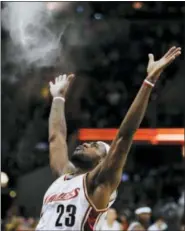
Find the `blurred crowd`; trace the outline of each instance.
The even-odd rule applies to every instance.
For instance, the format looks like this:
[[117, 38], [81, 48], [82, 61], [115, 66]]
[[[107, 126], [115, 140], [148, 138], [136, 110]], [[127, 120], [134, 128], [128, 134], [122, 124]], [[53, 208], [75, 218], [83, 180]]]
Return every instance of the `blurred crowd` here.
[[[157, 231], [178, 230], [184, 230], [184, 222], [182, 219], [177, 226], [177, 224], [171, 224], [172, 214], [171, 215], [163, 213], [163, 215], [159, 213], [155, 216], [154, 214], [150, 207], [144, 206], [141, 207], [137, 208], [134, 212], [132, 218], [130, 215], [130, 218], [127, 212], [121, 214], [117, 212], [115, 208], [110, 208], [107, 213], [107, 215], [104, 221], [98, 225], [97, 230], [102, 231], [108, 230], [133, 231]], [[171, 205], [171, 211], [172, 209], [173, 205], [172, 207]], [[177, 223], [176, 220], [175, 223]]]
[[14, 216], [8, 219], [4, 222], [3, 221], [2, 227], [2, 231], [19, 231], [30, 230], [34, 230], [36, 227], [38, 220], [39, 219], [29, 218], [27, 219], [23, 217], [19, 216]]
[[[157, 59], [162, 56], [167, 49], [173, 44], [177, 46], [182, 46], [184, 38], [184, 34], [182, 33], [183, 23], [174, 21], [161, 21], [157, 22], [152, 20], [148, 21], [130, 22], [129, 34], [129, 38], [131, 41], [125, 42], [124, 46], [111, 43], [101, 49], [101, 54], [99, 58], [99, 65], [91, 74], [93, 79], [88, 90], [87, 96], [83, 97], [81, 104], [83, 114], [82, 127], [117, 127], [119, 124], [121, 119], [131, 103], [147, 73], [146, 73], [148, 54], [153, 53]], [[161, 80], [157, 83], [157, 87], [151, 99], [151, 106], [148, 111], [142, 124], [145, 127], [170, 127], [174, 124], [177, 128], [183, 125], [183, 108], [178, 106], [181, 100], [179, 96], [178, 87], [174, 89], [173, 84], [174, 80], [182, 83], [182, 76], [178, 77], [181, 65], [179, 60], [171, 66], [163, 76]], [[170, 111], [169, 106], [173, 102], [178, 102], [176, 107], [172, 106]], [[166, 96], [166, 92], [168, 92], [168, 99]]]

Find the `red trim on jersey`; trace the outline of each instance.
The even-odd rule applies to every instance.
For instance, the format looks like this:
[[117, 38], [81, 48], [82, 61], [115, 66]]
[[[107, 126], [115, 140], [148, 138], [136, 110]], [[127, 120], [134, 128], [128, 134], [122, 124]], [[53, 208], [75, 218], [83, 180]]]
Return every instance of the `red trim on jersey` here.
[[70, 180], [74, 178], [75, 176], [71, 174], [68, 174], [64, 176], [64, 181]]
[[83, 231], [94, 231], [95, 228], [96, 230], [96, 225], [97, 225], [101, 217], [104, 213], [102, 211], [101, 213], [97, 212], [92, 208], [90, 212], [84, 225], [84, 227]]
[[91, 209], [91, 206], [89, 206], [86, 211], [81, 224], [81, 229], [79, 230], [83, 231], [84, 229], [84, 223], [85, 225], [87, 218], [88, 220], [88, 214]]
[[84, 226], [84, 231], [92, 231], [94, 230], [94, 226], [97, 220], [97, 219], [101, 213], [97, 212], [92, 208], [88, 216]]
[[98, 223], [101, 217], [104, 213], [99, 213], [99, 214], [94, 225], [94, 228], [96, 228], [96, 226]]

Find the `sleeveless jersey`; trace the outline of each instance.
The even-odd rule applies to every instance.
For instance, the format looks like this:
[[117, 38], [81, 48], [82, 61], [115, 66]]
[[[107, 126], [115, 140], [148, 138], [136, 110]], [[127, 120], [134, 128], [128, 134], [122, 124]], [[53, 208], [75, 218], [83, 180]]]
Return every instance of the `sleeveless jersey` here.
[[110, 201], [107, 208], [102, 210], [98, 210], [93, 204], [87, 194], [86, 185], [86, 174], [73, 177], [69, 175], [65, 175], [58, 178], [49, 188], [45, 194], [43, 201], [43, 203], [40, 220], [36, 228], [36, 231], [43, 230], [49, 230], [56, 231], [54, 230], [75, 231], [90, 231], [96, 230], [96, 228], [100, 222], [104, 221], [106, 214], [107, 209], [113, 204], [116, 198], [116, 191], [111, 196]]

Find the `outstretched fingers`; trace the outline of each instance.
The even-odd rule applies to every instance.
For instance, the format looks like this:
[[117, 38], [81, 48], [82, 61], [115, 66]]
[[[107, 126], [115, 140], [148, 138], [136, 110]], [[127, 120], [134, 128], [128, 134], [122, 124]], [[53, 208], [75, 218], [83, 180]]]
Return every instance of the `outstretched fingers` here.
[[167, 58], [176, 50], [176, 46], [174, 46], [170, 48], [163, 57]]
[[75, 75], [73, 74], [68, 74], [70, 75], [63, 74], [65, 75], [59, 75], [59, 76], [55, 78], [54, 83], [51, 81], [50, 80], [49, 85], [50, 87], [57, 83], [62, 81], [63, 80], [68, 80], [66, 81], [70, 82], [74, 79]]
[[56, 77], [55, 80], [55, 84], [59, 82], [59, 77]]
[[73, 74], [69, 74], [67, 78], [68, 81], [70, 82], [74, 79], [75, 75]]
[[50, 81], [49, 84], [50, 88], [51, 87], [54, 85], [52, 81]]
[[168, 58], [169, 59], [174, 59], [180, 55], [181, 53], [181, 48], [177, 48]]
[[178, 49], [177, 47], [171, 55], [172, 56], [176, 58], [177, 57], [181, 54], [181, 48], [179, 46]]
[[164, 66], [168, 66], [170, 64], [181, 54], [181, 50], [178, 49], [172, 53], [171, 56], [169, 56], [166, 60], [166, 65]]
[[176, 57], [180, 55], [181, 53], [181, 47], [173, 47], [163, 56], [167, 59], [171, 59], [172, 57]]
[[60, 82], [61, 80], [62, 82], [63, 75], [61, 75], [58, 77]]

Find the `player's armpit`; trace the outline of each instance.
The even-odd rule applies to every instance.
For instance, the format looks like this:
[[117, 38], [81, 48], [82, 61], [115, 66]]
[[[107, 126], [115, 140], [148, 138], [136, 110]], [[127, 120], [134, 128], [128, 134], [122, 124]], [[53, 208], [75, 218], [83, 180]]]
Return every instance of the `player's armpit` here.
[[103, 184], [99, 184], [95, 186], [96, 182], [95, 183], [95, 179], [93, 179], [93, 176], [90, 171], [90, 173], [87, 173], [84, 179], [84, 186], [86, 198], [90, 204], [96, 212], [104, 212], [108, 209], [108, 205], [110, 201], [111, 194], [111, 190], [108, 184], [107, 185]]

